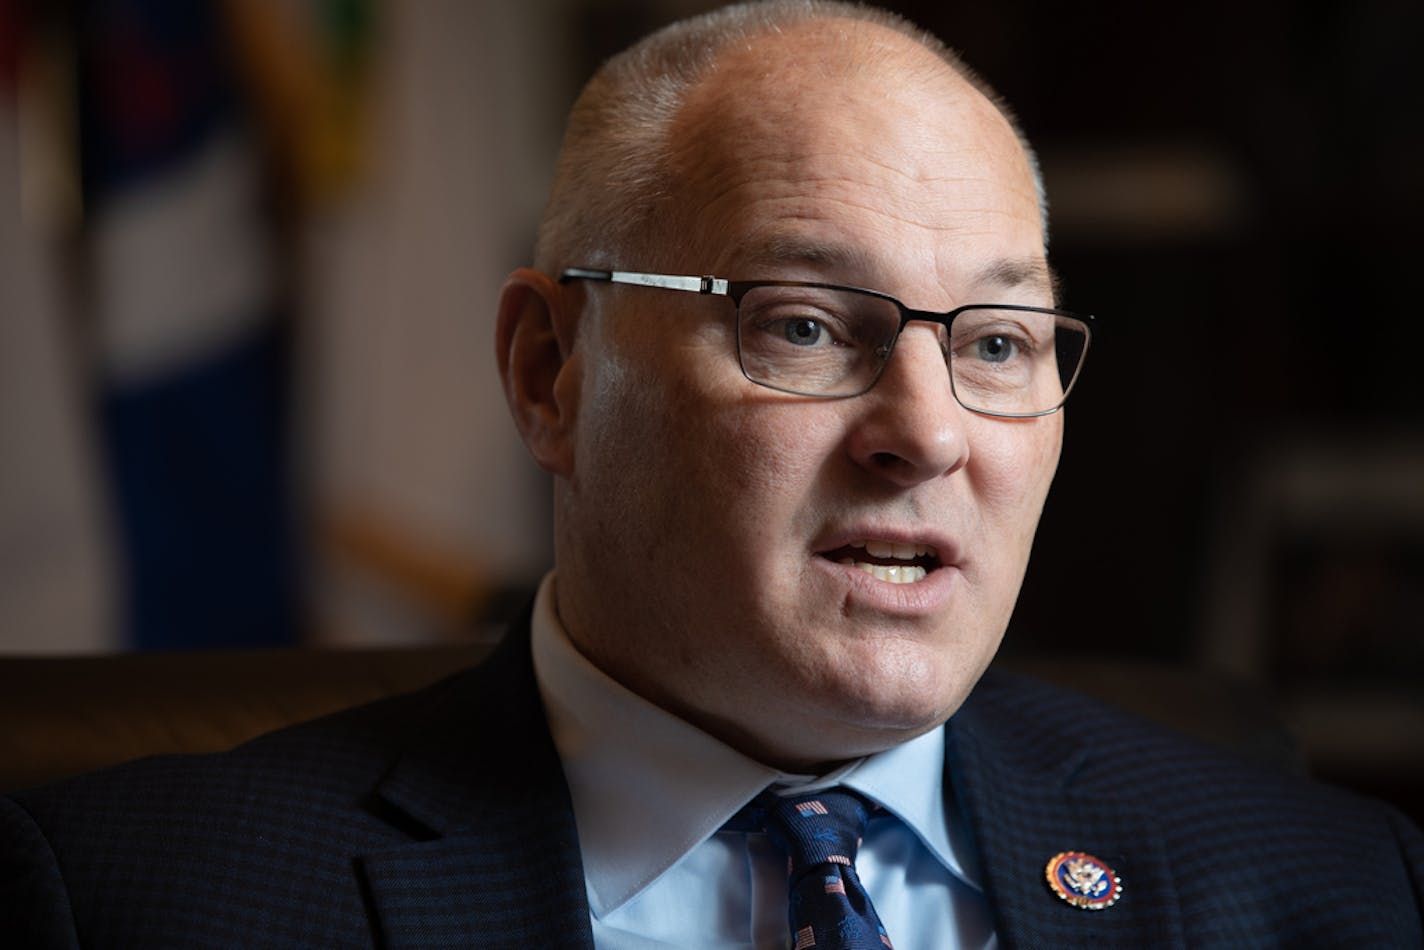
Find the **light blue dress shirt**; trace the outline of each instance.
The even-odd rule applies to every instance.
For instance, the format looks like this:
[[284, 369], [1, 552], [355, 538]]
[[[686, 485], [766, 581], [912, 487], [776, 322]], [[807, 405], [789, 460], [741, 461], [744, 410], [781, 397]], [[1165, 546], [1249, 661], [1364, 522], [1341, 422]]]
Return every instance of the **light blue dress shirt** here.
[[719, 830], [745, 803], [771, 784], [806, 790], [838, 784], [854, 788], [890, 813], [871, 820], [855, 866], [897, 950], [993, 949], [997, 943], [973, 852], [943, 785], [944, 733], [940, 728], [890, 750], [848, 764], [825, 776], [791, 775], [749, 759], [718, 740], [627, 690], [592, 665], [571, 643], [555, 612], [552, 573], [538, 591], [532, 623], [534, 667], [555, 743], [569, 784], [583, 861], [595, 944], [600, 948], [767, 948], [788, 946], [786, 863], [763, 836]]

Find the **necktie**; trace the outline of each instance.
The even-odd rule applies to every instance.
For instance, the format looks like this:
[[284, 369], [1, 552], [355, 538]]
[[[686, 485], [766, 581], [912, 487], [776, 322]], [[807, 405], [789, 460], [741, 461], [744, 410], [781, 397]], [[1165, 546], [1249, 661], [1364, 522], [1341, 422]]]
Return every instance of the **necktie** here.
[[766, 791], [743, 811], [749, 821], [763, 825], [772, 843], [789, 857], [789, 921], [793, 950], [884, 950], [892, 946], [853, 865], [872, 806], [855, 793], [840, 787], [785, 799]]

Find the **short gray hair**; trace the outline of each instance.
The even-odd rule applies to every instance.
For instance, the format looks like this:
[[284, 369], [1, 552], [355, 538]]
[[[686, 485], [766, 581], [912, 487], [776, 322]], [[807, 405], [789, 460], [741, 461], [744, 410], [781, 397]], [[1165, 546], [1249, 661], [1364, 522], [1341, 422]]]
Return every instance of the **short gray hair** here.
[[671, 197], [670, 132], [690, 90], [703, 78], [725, 48], [807, 22], [840, 19], [869, 22], [907, 36], [932, 53], [984, 95], [1006, 119], [1022, 147], [1032, 173], [1046, 241], [1047, 229], [1046, 200], [1037, 159], [1014, 115], [998, 94], [938, 38], [889, 11], [836, 0], [774, 0], [729, 6], [667, 26], [608, 60], [590, 79], [571, 110], [552, 188], [539, 228], [535, 251], [535, 265], [549, 274], [565, 266], [613, 266], [652, 268], [656, 261], [609, 259], [642, 248], [650, 252], [673, 237], [660, 229], [658, 202]]

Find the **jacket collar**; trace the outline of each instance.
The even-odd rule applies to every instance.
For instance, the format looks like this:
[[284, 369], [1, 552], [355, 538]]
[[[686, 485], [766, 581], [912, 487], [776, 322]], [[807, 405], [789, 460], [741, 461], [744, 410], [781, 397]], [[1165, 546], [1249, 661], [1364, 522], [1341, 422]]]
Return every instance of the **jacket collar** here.
[[388, 946], [459, 945], [486, 940], [523, 945], [592, 946], [583, 874], [569, 794], [547, 726], [533, 673], [526, 616], [485, 664], [433, 687], [396, 763], [375, 789], [371, 805], [378, 815], [408, 831], [413, 841], [359, 860], [377, 929]]
[[[948, 724], [946, 779], [969, 823], [1002, 947], [1089, 945], [1099, 948], [1184, 947], [1181, 919], [1164, 845], [1150, 816], [1140, 804], [1128, 801], [1094, 761], [1091, 739], [1062, 727], [1051, 700], [1062, 695], [991, 670]], [[1050, 858], [1063, 851], [1084, 851], [1106, 862], [1123, 881], [1123, 895], [1113, 907], [1087, 911], [1067, 904], [1050, 890], [1044, 873]], [[1041, 693], [1037, 701], [1026, 699], [1025, 689]]]

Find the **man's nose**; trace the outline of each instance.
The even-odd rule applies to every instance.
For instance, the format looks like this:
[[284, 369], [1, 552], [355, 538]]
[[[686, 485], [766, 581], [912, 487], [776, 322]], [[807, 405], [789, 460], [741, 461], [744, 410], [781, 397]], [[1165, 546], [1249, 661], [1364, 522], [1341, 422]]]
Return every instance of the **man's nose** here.
[[957, 470], [969, 461], [968, 412], [954, 398], [945, 353], [941, 346], [938, 326], [913, 323], [903, 331], [875, 387], [855, 400], [857, 413], [849, 444], [852, 457], [862, 467], [905, 488]]

